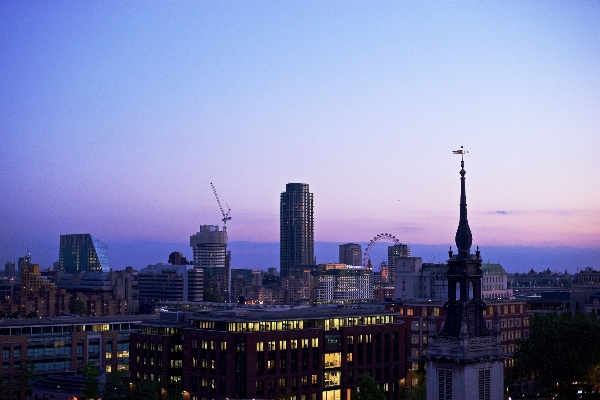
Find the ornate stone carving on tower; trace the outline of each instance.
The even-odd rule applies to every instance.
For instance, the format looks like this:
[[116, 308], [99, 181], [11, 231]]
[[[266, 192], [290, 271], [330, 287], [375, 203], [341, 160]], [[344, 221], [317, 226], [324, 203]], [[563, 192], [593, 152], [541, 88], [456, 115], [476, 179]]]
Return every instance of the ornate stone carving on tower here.
[[457, 255], [450, 248], [447, 273], [448, 283], [448, 300], [444, 306], [446, 313], [446, 322], [438, 335], [434, 330], [429, 332], [430, 336], [427, 353], [427, 400], [502, 400], [504, 384], [503, 369], [503, 357], [500, 344], [499, 331], [489, 332], [482, 317], [486, 307], [482, 299], [482, 260], [478, 247], [475, 254], [471, 254], [472, 236], [468, 223], [466, 201], [464, 159], [465, 150], [461, 149], [453, 152], [461, 155], [461, 190], [459, 223], [455, 238]]

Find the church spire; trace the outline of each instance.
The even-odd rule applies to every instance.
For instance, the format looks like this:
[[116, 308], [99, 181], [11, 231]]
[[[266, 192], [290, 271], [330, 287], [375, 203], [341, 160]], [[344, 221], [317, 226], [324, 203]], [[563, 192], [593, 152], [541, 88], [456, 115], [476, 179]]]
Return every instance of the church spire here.
[[458, 258], [464, 258], [470, 254], [470, 250], [472, 243], [472, 236], [470, 228], [468, 224], [465, 184], [465, 176], [466, 172], [464, 168], [464, 154], [468, 153], [466, 152], [461, 145], [461, 149], [453, 152], [455, 154], [461, 154], [461, 169], [460, 173], [461, 177], [460, 219], [459, 218], [459, 223], [455, 238], [455, 242], [458, 249]]

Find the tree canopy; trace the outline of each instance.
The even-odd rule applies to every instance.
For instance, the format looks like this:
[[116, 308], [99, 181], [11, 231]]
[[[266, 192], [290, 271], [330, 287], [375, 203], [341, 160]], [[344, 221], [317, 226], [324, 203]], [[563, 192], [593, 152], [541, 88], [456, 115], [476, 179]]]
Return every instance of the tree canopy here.
[[386, 396], [384, 391], [382, 387], [378, 385], [373, 377], [369, 374], [365, 374], [359, 379], [358, 386], [358, 390], [356, 398], [358, 400], [386, 400]]
[[600, 322], [596, 314], [574, 313], [567, 311], [560, 314], [534, 315], [531, 321], [529, 338], [517, 341], [517, 347], [514, 354], [515, 365], [511, 372], [511, 379], [515, 381], [534, 380], [540, 388], [548, 390], [563, 386], [567, 386], [574, 382], [589, 382], [600, 368], [600, 343], [597, 339], [600, 335]]

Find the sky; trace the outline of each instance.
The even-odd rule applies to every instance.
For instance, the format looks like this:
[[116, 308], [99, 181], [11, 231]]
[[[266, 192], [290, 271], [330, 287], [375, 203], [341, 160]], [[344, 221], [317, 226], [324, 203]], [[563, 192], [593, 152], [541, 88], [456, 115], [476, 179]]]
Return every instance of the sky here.
[[119, 263], [132, 265], [140, 255], [134, 243], [186, 243], [202, 224], [219, 224], [221, 217], [210, 182], [232, 210], [228, 230], [230, 242], [277, 242], [279, 238], [279, 196], [288, 182], [307, 182], [314, 194], [315, 241], [365, 243], [383, 231], [408, 244], [438, 245], [453, 243], [458, 220], [460, 157], [451, 153], [464, 145], [469, 221], [475, 246], [600, 249], [600, 3], [585, 1], [554, 2], [230, 1], [125, 2], [42, 1], [0, 1], [0, 261], [15, 260], [29, 249], [33, 259], [45, 266], [57, 260], [60, 234], [91, 233], [110, 246], [132, 245]]

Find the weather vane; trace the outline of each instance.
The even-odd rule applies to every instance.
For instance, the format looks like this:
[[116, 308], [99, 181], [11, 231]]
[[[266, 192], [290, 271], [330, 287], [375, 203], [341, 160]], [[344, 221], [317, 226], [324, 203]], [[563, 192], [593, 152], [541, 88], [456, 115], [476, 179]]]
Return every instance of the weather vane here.
[[464, 160], [464, 154], [466, 154], [469, 152], [465, 150], [464, 150], [462, 145], [461, 148], [462, 149], [453, 151], [453, 154], [461, 154], [461, 161]]

